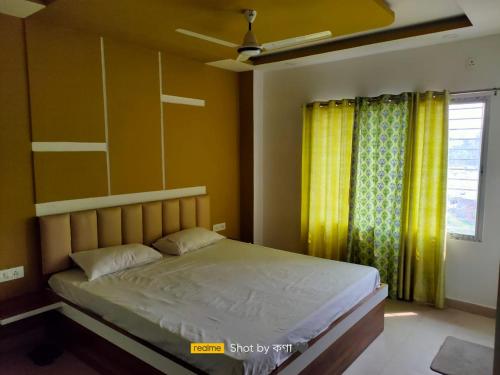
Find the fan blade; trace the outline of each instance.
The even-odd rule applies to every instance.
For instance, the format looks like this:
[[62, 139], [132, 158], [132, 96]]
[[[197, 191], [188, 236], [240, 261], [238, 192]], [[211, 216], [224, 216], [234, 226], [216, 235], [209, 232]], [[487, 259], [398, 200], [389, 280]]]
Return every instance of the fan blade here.
[[272, 50], [284, 48], [292, 46], [299, 44], [302, 44], [330, 37], [333, 35], [330, 31], [324, 31], [320, 32], [292, 38], [262, 44], [262, 47], [266, 50]]
[[239, 54], [236, 60], [236, 61], [240, 62], [244, 62], [248, 61], [249, 57], [249, 56], [241, 54]]
[[237, 48], [238, 46], [237, 44], [212, 37], [202, 34], [198, 33], [188, 30], [180, 28], [179, 28], [174, 31], [192, 37], [207, 41], [213, 43], [225, 46], [232, 48]]

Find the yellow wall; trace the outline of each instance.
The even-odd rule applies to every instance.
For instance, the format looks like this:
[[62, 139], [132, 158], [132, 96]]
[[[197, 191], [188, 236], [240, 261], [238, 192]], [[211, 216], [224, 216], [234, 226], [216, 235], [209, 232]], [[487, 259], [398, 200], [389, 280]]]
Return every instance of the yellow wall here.
[[[26, 24], [26, 38], [30, 87], [32, 140], [38, 142], [105, 142], [105, 131], [100, 38], [95, 35], [91, 35], [69, 29], [50, 27], [31, 18]], [[99, 196], [108, 194], [106, 155], [102, 152], [34, 153], [35, 194], [37, 203]]]
[[163, 70], [163, 92], [168, 95], [176, 95], [206, 100], [206, 107], [198, 107], [164, 103], [166, 180], [167, 189], [188, 186], [206, 185], [212, 201], [212, 223], [226, 222], [226, 235], [235, 238], [239, 238], [239, 155], [238, 78], [237, 74], [210, 67], [194, 61], [166, 54], [162, 55]]
[[[2, 116], [0, 146], [1, 209], [0, 216], [0, 269], [24, 264], [27, 276], [19, 281], [0, 284], [0, 300], [39, 287], [39, 255], [34, 203], [108, 195], [108, 176], [112, 195], [147, 191], [162, 190], [164, 172], [167, 189], [206, 185], [212, 200], [212, 223], [226, 222], [226, 235], [235, 238], [239, 236], [238, 135], [238, 74], [209, 67], [199, 62], [162, 53], [163, 93], [207, 100], [204, 108], [160, 103], [160, 76], [158, 52], [138, 45], [103, 38], [107, 102], [104, 102], [100, 36], [47, 25], [33, 19], [26, 20], [26, 48], [23, 39], [23, 23], [18, 19], [2, 16], [0, 27], [1, 108]], [[105, 152], [30, 152], [31, 142], [106, 142], [105, 111], [108, 115], [109, 165]], [[164, 112], [164, 169], [162, 171], [161, 108]], [[31, 132], [29, 125], [29, 95], [31, 102]]]
[[111, 181], [112, 194], [121, 194], [147, 191], [162, 190], [162, 185], [161, 126], [158, 52], [122, 42], [110, 41], [106, 39], [104, 44], [105, 48], [107, 92], [108, 99]]
[[100, 42], [97, 36], [89, 35], [69, 29], [59, 29], [45, 25], [30, 19], [26, 24], [30, 87], [33, 141], [50, 141], [101, 142], [105, 140], [101, 73]]
[[16, 18], [0, 14], [0, 175], [0, 269], [8, 268], [24, 264], [26, 277], [10, 282], [0, 283], [0, 300], [28, 291], [33, 290], [37, 286], [39, 278], [39, 258], [36, 242], [36, 227], [32, 178], [31, 146], [30, 141], [28, 89], [22, 21]]
[[102, 152], [37, 152], [33, 154], [35, 186], [35, 195], [37, 203], [102, 196], [107, 195], [107, 176], [106, 155]]

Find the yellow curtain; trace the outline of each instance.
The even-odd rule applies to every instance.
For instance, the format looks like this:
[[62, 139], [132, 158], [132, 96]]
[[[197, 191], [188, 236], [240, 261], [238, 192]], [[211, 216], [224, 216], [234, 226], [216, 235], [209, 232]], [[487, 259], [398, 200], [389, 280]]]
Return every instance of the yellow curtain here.
[[331, 259], [345, 259], [347, 244], [349, 213], [349, 193], [351, 166], [352, 140], [354, 119], [354, 105], [352, 101], [331, 101], [327, 106], [316, 103], [303, 108], [302, 168], [301, 225], [301, 235], [303, 243], [310, 255]]
[[446, 231], [446, 199], [448, 136], [448, 93], [436, 93], [428, 92], [417, 96], [409, 129], [404, 193], [401, 250], [399, 274], [398, 298], [430, 303], [441, 309], [444, 304], [444, 270]]

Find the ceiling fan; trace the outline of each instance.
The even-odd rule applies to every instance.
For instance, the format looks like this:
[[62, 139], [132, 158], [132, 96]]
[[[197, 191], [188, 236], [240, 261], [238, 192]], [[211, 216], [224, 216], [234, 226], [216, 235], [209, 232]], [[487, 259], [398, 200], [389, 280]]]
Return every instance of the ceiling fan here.
[[260, 55], [263, 52], [270, 52], [281, 49], [296, 46], [326, 38], [331, 37], [332, 33], [329, 31], [325, 31], [302, 36], [285, 39], [267, 43], [259, 44], [252, 29], [252, 25], [254, 22], [257, 14], [257, 10], [246, 9], [242, 11], [248, 24], [248, 29], [241, 45], [205, 35], [181, 28], [176, 29], [176, 32], [210, 42], [236, 49], [238, 53], [237, 61], [245, 62], [252, 57]]

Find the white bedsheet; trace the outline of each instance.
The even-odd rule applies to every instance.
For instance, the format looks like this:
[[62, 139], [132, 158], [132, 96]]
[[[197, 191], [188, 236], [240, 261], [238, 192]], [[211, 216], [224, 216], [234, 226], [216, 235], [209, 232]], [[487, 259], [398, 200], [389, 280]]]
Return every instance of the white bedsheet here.
[[[254, 345], [293, 344], [296, 349], [322, 332], [341, 315], [349, 310], [379, 286], [379, 273], [374, 268], [306, 256], [226, 239], [207, 247], [178, 257], [170, 256], [154, 263], [104, 276], [89, 283], [81, 270], [74, 269], [58, 273], [50, 278], [49, 283], [53, 290], [65, 298], [98, 314], [108, 321], [211, 374], [267, 374], [284, 361], [291, 354], [270, 349], [268, 354], [231, 352], [231, 344]], [[190, 342], [225, 342], [225, 355], [190, 355]]]

